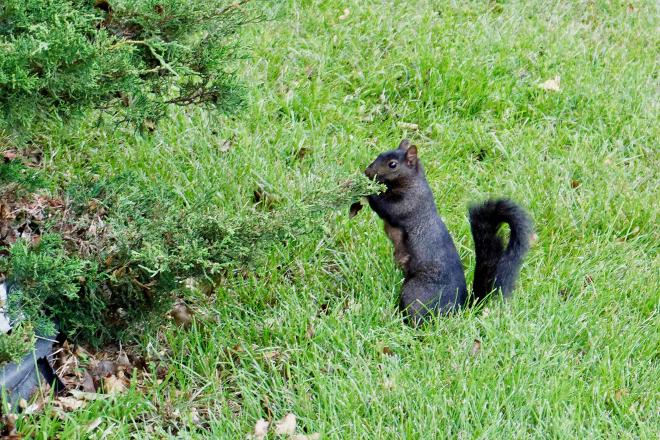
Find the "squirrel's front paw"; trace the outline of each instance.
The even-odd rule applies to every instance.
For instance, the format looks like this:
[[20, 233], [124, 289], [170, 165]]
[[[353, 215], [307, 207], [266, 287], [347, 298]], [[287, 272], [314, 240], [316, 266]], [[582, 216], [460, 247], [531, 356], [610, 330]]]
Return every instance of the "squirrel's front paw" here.
[[357, 201], [350, 206], [349, 213], [349, 219], [354, 217], [363, 207], [362, 203], [359, 201]]

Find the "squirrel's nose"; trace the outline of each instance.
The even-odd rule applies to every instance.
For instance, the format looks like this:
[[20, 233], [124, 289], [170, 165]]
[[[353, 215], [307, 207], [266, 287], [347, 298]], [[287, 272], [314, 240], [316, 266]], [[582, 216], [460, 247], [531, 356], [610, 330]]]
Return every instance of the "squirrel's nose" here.
[[374, 178], [376, 173], [375, 172], [371, 165], [365, 169], [365, 174], [369, 179], [373, 179]]

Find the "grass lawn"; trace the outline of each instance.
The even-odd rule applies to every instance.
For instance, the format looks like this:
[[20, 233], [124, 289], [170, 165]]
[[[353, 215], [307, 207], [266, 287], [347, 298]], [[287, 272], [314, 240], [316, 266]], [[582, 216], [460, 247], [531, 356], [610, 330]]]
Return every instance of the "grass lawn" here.
[[[63, 420], [46, 413], [21, 420], [21, 431], [36, 438], [246, 438], [260, 418], [275, 421], [290, 412], [298, 416], [298, 431], [335, 439], [418, 438], [657, 438], [660, 434], [660, 271], [658, 213], [660, 174], [658, 107], [658, 7], [655, 2], [559, 1], [472, 1], [347, 2], [329, 1], [291, 1], [281, 5], [276, 19], [247, 31], [250, 57], [241, 69], [250, 94], [245, 111], [229, 119], [198, 112], [178, 112], [149, 137], [135, 137], [131, 131], [54, 133], [46, 154], [49, 171], [64, 180], [73, 173], [113, 173], [129, 170], [173, 185], [184, 203], [211, 193], [221, 211], [248, 210], [257, 186], [274, 195], [285, 206], [312, 186], [334, 181], [364, 168], [379, 152], [395, 147], [404, 135], [416, 142], [440, 211], [454, 237], [470, 280], [475, 259], [467, 218], [467, 203], [505, 194], [526, 207], [534, 219], [539, 238], [525, 263], [513, 300], [439, 319], [420, 330], [403, 325], [395, 307], [403, 276], [394, 264], [390, 245], [375, 214], [366, 209], [349, 221], [348, 208], [329, 217], [323, 229], [300, 238], [300, 242], [276, 247], [252, 270], [224, 279], [212, 296], [193, 291], [188, 298], [197, 320], [189, 331], [169, 324], [143, 340], [148, 349], [171, 357], [167, 379], [143, 391], [133, 389], [110, 400], [92, 402]], [[559, 91], [539, 85], [559, 77]]]

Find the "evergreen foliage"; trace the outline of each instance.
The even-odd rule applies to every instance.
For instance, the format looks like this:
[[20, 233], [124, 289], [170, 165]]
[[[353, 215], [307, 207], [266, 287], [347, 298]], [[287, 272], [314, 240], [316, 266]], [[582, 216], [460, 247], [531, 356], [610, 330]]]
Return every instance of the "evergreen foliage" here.
[[0, 366], [6, 362], [17, 362], [35, 345], [35, 337], [33, 329], [29, 323], [20, 324], [13, 328], [11, 334], [0, 336]]
[[9, 255], [0, 258], [0, 273], [15, 286], [10, 295], [10, 310], [21, 314], [24, 322], [45, 334], [54, 334], [54, 322], [72, 340], [98, 344], [141, 333], [162, 318], [186, 279], [194, 279], [212, 281], [228, 271], [248, 267], [274, 244], [298, 241], [303, 234], [322, 225], [330, 212], [378, 189], [374, 183], [361, 176], [353, 180], [311, 191], [301, 200], [291, 201], [270, 211], [256, 207], [240, 214], [226, 214], [205, 203], [183, 209], [173, 193], [156, 184], [147, 185], [132, 174], [108, 179], [73, 183], [63, 197], [66, 201], [62, 209], [49, 211], [43, 225], [44, 234], [37, 240], [20, 239], [11, 246]]
[[67, 255], [60, 236], [53, 234], [46, 234], [34, 245], [30, 245], [24, 240], [17, 241], [11, 249], [9, 258], [11, 278], [17, 287], [10, 292], [9, 301], [9, 308], [11, 320], [26, 319], [38, 331], [48, 336], [54, 336], [56, 332], [51, 316], [56, 317], [63, 327], [77, 333], [96, 326], [94, 322], [102, 321], [103, 300], [95, 295], [98, 275], [97, 267], [94, 262]]
[[89, 108], [100, 109], [112, 115], [116, 121], [126, 121], [149, 127], [166, 113], [168, 105], [202, 105], [225, 111], [233, 109], [239, 104], [242, 91], [231, 69], [231, 64], [239, 55], [236, 34], [242, 25], [257, 18], [242, 6], [223, 1], [173, 0], [3, 0], [0, 6], [0, 129], [25, 128], [44, 117], [73, 115]]

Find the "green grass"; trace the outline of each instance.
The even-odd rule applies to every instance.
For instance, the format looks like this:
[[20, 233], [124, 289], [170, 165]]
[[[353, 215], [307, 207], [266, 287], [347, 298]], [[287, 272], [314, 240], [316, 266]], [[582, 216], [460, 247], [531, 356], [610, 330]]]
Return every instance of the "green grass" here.
[[[213, 296], [189, 293], [198, 320], [188, 332], [166, 325], [159, 334], [144, 336], [150, 350], [171, 352], [169, 379], [142, 392], [133, 389], [111, 401], [96, 401], [60, 420], [48, 413], [21, 421], [22, 431], [37, 438], [86, 438], [86, 426], [100, 416], [103, 420], [92, 436], [111, 438], [245, 438], [259, 418], [279, 419], [289, 412], [297, 414], [299, 428], [331, 438], [658, 438], [660, 397], [660, 271], [658, 219], [659, 165], [657, 5], [652, 2], [605, 2], [480, 1], [340, 2], [287, 2], [279, 18], [246, 34], [252, 53], [241, 74], [252, 91], [245, 111], [234, 118], [216, 118], [200, 112], [177, 113], [148, 139], [126, 131], [105, 132], [88, 127], [76, 133], [53, 133], [47, 150], [48, 168], [61, 182], [78, 173], [108, 174], [128, 170], [171, 184], [186, 203], [210, 194], [221, 210], [240, 212], [252, 203], [252, 193], [260, 185], [283, 199], [299, 197], [311, 183], [333, 181], [365, 167], [380, 151], [395, 147], [404, 135], [416, 141], [441, 213], [457, 243], [469, 278], [475, 261], [466, 215], [466, 204], [493, 195], [507, 195], [525, 206], [534, 217], [539, 240], [527, 259], [513, 300], [506, 304], [492, 302], [484, 312], [468, 310], [416, 330], [403, 325], [395, 307], [402, 280], [377, 217], [366, 209], [349, 222], [346, 210], [328, 218], [324, 230], [272, 251], [253, 271], [225, 278]], [[544, 91], [537, 85], [560, 74], [561, 92]], [[481, 340], [481, 351], [472, 355], [474, 340]], [[229, 152], [220, 147], [231, 138]]]

